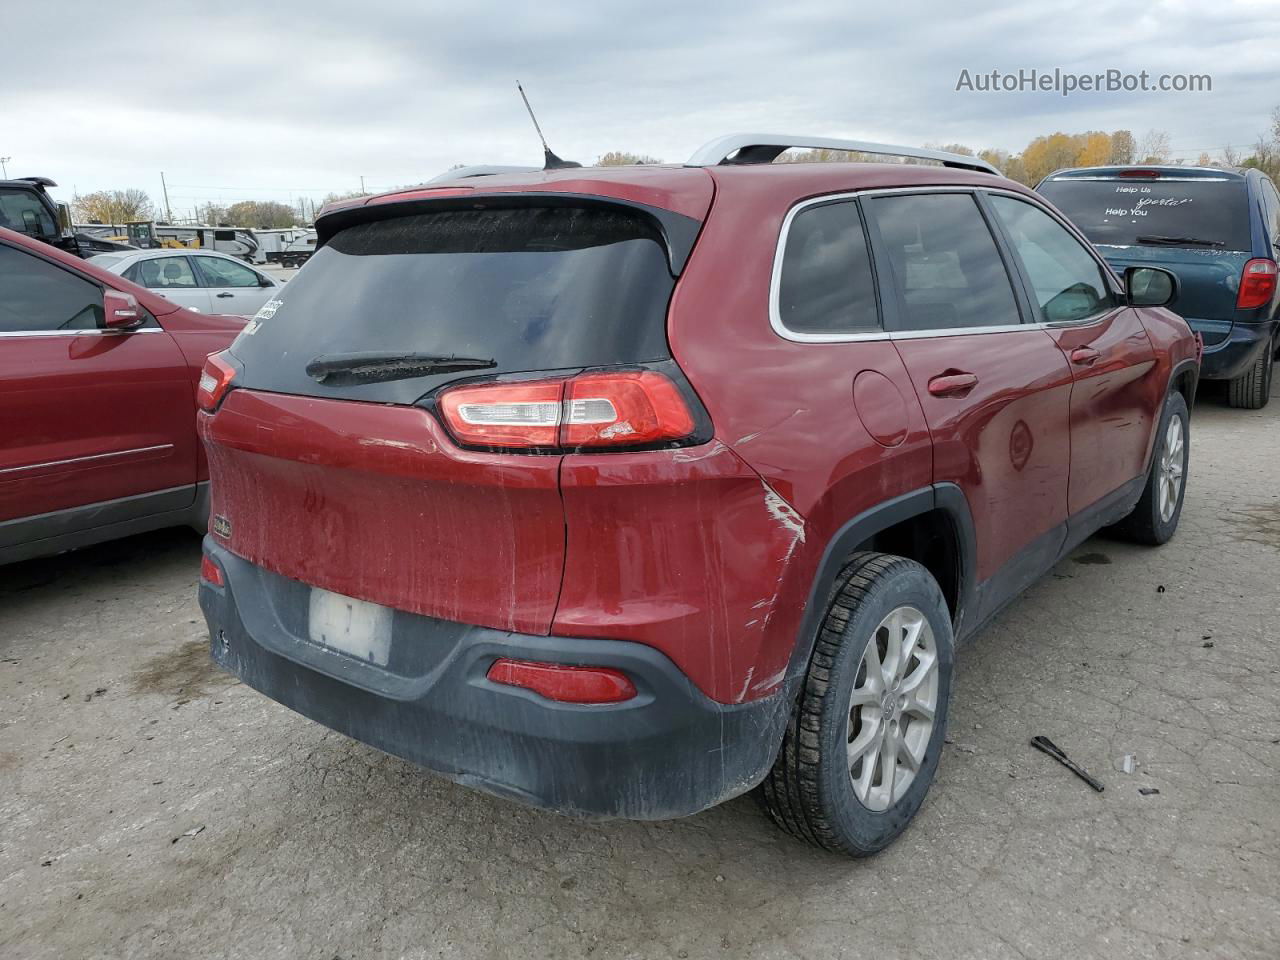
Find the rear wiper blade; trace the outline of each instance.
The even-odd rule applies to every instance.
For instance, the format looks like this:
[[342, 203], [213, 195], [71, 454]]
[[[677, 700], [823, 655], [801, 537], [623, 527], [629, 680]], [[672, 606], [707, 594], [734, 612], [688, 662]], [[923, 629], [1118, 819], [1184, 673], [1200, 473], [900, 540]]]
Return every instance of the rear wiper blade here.
[[1226, 244], [1221, 241], [1190, 237], [1150, 235], [1141, 235], [1136, 237], [1138, 244], [1157, 245], [1194, 245], [1201, 246], [1222, 247]]
[[488, 369], [496, 366], [496, 361], [492, 359], [413, 353], [356, 352], [352, 353], [321, 355], [310, 361], [304, 369], [308, 376], [325, 386], [347, 386], [412, 378], [447, 373]]

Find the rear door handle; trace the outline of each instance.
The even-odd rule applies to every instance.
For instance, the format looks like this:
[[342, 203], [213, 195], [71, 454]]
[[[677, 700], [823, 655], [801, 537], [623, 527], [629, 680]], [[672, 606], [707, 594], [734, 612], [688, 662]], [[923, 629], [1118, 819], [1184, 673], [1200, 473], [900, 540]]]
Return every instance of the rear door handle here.
[[959, 371], [948, 371], [929, 380], [928, 389], [931, 395], [942, 398], [961, 398], [967, 395], [979, 383], [979, 378], [971, 373]]
[[1070, 358], [1073, 363], [1080, 365], [1090, 365], [1094, 363], [1099, 359], [1101, 355], [1099, 351], [1090, 347], [1080, 347], [1073, 350], [1070, 355]]
[[215, 295], [218, 298], [230, 298], [234, 296], [232, 293], [223, 291]]

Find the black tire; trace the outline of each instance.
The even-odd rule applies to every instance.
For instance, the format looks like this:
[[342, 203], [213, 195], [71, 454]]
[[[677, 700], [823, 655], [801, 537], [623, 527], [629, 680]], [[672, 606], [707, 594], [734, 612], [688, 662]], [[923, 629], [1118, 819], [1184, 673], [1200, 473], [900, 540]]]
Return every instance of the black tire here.
[[1266, 349], [1245, 374], [1228, 382], [1228, 405], [1234, 408], [1255, 410], [1265, 407], [1270, 397], [1274, 368], [1274, 350], [1269, 344]]
[[[860, 553], [853, 556], [842, 573], [818, 633], [808, 668], [775, 764], [756, 792], [762, 806], [779, 827], [817, 847], [858, 857], [874, 854], [892, 842], [905, 828], [921, 806], [935, 773], [944, 740], [954, 658], [951, 620], [944, 597], [935, 580], [923, 566], [905, 558], [879, 553]], [[848, 750], [855, 731], [850, 703], [856, 685], [866, 676], [863, 660], [873, 642], [882, 650], [888, 632], [879, 628], [890, 612], [906, 606], [921, 614], [931, 630], [936, 663], [937, 687], [932, 730], [921, 730], [929, 736], [919, 766], [902, 796], [882, 811], [864, 805], [855, 791]], [[903, 736], [914, 718], [901, 717]], [[872, 779], [880, 773], [878, 765], [869, 772]], [[860, 759], [852, 769], [862, 770]]]
[[[1133, 511], [1112, 528], [1115, 533], [1134, 542], [1153, 546], [1165, 544], [1176, 532], [1184, 500], [1190, 455], [1189, 414], [1185, 399], [1180, 392], [1174, 391], [1167, 396], [1157, 430], [1149, 473], [1142, 495]], [[1171, 516], [1163, 517], [1160, 496], [1162, 458], [1166, 452], [1170, 422], [1175, 416], [1180, 418], [1182, 438], [1181, 480]]]

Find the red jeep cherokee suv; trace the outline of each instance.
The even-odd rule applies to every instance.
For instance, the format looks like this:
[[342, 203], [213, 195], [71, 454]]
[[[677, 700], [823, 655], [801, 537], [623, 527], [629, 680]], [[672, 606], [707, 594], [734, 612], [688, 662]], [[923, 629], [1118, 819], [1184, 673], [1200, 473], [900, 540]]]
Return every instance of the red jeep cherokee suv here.
[[[562, 812], [647, 819], [688, 815], [756, 787], [770, 815], [789, 832], [826, 848], [867, 855], [895, 838], [921, 804], [941, 755], [956, 640], [967, 637], [1083, 539], [1110, 523], [1151, 544], [1167, 541], [1178, 523], [1188, 451], [1188, 412], [1198, 376], [1198, 344], [1182, 319], [1159, 307], [1176, 294], [1175, 278], [1160, 269], [1132, 269], [1122, 285], [1081, 235], [1042, 199], [972, 158], [861, 143], [736, 136], [707, 145], [687, 165], [561, 170], [412, 189], [330, 208], [318, 221], [318, 251], [286, 289], [204, 373], [199, 419], [212, 473], [212, 515], [200, 592], [217, 662], [272, 698], [323, 724], [469, 785]], [[942, 164], [770, 164], [791, 145], [928, 156]]]

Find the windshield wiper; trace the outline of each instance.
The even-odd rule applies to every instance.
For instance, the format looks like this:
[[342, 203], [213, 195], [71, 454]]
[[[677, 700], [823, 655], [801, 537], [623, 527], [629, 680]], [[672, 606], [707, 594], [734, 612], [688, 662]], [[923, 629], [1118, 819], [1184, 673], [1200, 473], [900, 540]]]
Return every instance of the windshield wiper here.
[[413, 378], [445, 373], [488, 369], [496, 366], [496, 361], [491, 359], [412, 353], [355, 352], [343, 354], [321, 355], [310, 361], [304, 369], [308, 376], [325, 386], [346, 386]]
[[1221, 241], [1190, 237], [1150, 235], [1138, 235], [1135, 240], [1140, 244], [1153, 245], [1164, 245], [1225, 247], [1225, 243]]

